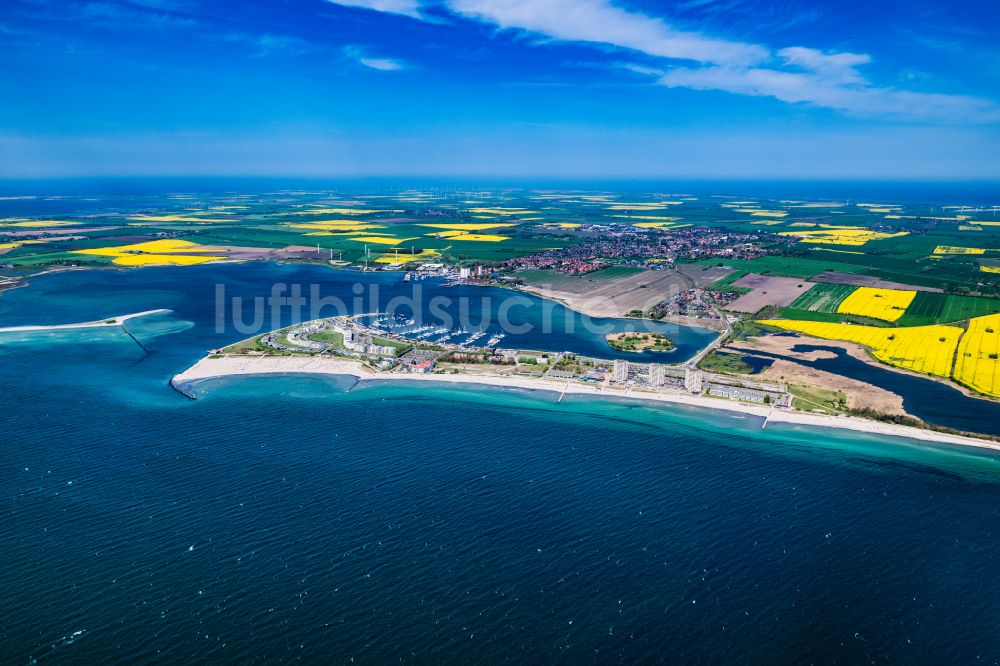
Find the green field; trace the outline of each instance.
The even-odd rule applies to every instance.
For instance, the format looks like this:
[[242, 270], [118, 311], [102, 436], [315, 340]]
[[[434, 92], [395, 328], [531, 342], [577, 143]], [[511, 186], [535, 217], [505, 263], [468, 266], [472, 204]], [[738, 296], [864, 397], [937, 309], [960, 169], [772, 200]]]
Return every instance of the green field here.
[[626, 266], [610, 266], [586, 275], [586, 277], [594, 279], [607, 280], [624, 277], [643, 272], [644, 269]]
[[[97, 255], [83, 255], [65, 251], [39, 250], [37, 246], [24, 246], [0, 257], [0, 263], [10, 262], [17, 265], [34, 267], [52, 264], [71, 264], [102, 265], [111, 263], [111, 258]], [[22, 254], [14, 254], [20, 250], [27, 250]]]
[[572, 275], [546, 269], [531, 269], [519, 271], [513, 275], [522, 280], [525, 284], [534, 285], [546, 285], [558, 290], [563, 289], [568, 290], [579, 289], [585, 282], [602, 281], [608, 281], [640, 273], [643, 269], [625, 266], [612, 266], [582, 275]]
[[[723, 290], [731, 285], [731, 283], [747, 275], [747, 271], [735, 271], [724, 277], [709, 285], [708, 289], [719, 290]], [[734, 289], [741, 289], [739, 288], [731, 288]]]
[[696, 261], [695, 264], [706, 266], [726, 266], [736, 270], [771, 275], [798, 278], [810, 278], [826, 271], [835, 271], [849, 273], [858, 273], [863, 272], [863, 267], [835, 261], [825, 261], [802, 257], [784, 256], [775, 255], [746, 260], [731, 260], [709, 259]]
[[343, 333], [331, 330], [322, 330], [309, 336], [310, 339], [320, 342], [326, 343], [338, 348], [343, 348]]
[[835, 323], [841, 323], [845, 322], [863, 325], [876, 326], [884, 327], [890, 325], [884, 321], [860, 316], [840, 314], [835, 312], [815, 311], [804, 310], [793, 307], [783, 307], [777, 309], [773, 316], [780, 318], [804, 321], [813, 321]]
[[840, 303], [857, 288], [852, 285], [844, 285], [821, 283], [816, 285], [801, 295], [791, 304], [791, 308], [814, 312], [835, 313]]
[[912, 326], [942, 323], [949, 323], [1000, 312], [1000, 299], [996, 299], [927, 292], [918, 292], [916, 296], [902, 317], [896, 322], [901, 326]]

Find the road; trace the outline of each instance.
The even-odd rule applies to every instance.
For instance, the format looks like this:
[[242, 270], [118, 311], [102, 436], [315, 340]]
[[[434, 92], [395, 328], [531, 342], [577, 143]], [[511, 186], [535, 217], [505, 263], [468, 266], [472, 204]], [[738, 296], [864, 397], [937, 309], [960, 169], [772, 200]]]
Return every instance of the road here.
[[[696, 368], [698, 364], [709, 353], [719, 348], [732, 332], [732, 327], [727, 317], [718, 307], [713, 305], [713, 309], [718, 317], [724, 323], [724, 328], [718, 337], [697, 354], [681, 366], [683, 367]], [[675, 272], [682, 277], [690, 289], [695, 288], [695, 282], [678, 267]]]

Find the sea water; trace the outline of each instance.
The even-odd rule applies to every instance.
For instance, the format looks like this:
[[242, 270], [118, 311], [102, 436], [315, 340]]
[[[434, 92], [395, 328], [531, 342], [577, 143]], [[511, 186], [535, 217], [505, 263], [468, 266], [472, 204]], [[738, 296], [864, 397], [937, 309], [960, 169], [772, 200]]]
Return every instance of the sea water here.
[[[999, 659], [1000, 458], [988, 452], [851, 433], [768, 425], [738, 413], [579, 396], [456, 385], [364, 384], [349, 378], [233, 378], [199, 384], [194, 402], [169, 389], [166, 382], [212, 347], [238, 338], [234, 331], [217, 332], [212, 298], [217, 279], [236, 292], [255, 294], [276, 278], [312, 281], [314, 268], [249, 266], [56, 273], [0, 296], [0, 326], [81, 321], [165, 306], [175, 311], [128, 322], [145, 349], [117, 329], [0, 335], [1, 442], [0, 451], [0, 584], [4, 590], [0, 663], [118, 663], [149, 660], [240, 663], [303, 659], [325, 663], [562, 662], [710, 661], [965, 662]], [[598, 344], [578, 331], [574, 345]]]

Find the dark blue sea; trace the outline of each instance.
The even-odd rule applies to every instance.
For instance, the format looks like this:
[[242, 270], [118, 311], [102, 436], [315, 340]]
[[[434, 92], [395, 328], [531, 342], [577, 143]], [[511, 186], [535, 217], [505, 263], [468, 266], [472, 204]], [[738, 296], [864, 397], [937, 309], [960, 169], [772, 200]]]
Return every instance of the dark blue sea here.
[[[230, 379], [200, 384], [194, 402], [171, 390], [166, 381], [212, 348], [245, 337], [214, 305], [219, 283], [230, 297], [265, 297], [275, 284], [323, 284], [323, 295], [346, 298], [358, 278], [314, 267], [248, 265], [81, 271], [47, 274], [0, 296], [0, 325], [69, 323], [161, 307], [173, 312], [128, 322], [136, 341], [116, 329], [0, 335], [0, 590], [0, 663], [420, 663], [992, 663], [1000, 659], [1000, 458], [988, 452], [848, 433], [767, 425], [754, 416], [681, 407], [462, 386], [364, 385], [346, 379], [283, 377]], [[604, 343], [600, 337], [578, 327], [551, 346], [584, 352]], [[383, 297], [411, 288], [379, 275]], [[544, 305], [533, 301], [517, 317], [533, 323]], [[431, 295], [456, 295], [454, 289], [422, 282]], [[693, 345], [703, 332], [674, 330]]]

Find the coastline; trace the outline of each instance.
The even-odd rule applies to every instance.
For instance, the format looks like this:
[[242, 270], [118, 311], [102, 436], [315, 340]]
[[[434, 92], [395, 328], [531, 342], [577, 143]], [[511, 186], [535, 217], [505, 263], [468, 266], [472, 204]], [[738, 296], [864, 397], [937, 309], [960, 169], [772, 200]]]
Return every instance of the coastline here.
[[[953, 389], [967, 397], [991, 403], [998, 404], [997, 400], [989, 396], [976, 392], [960, 382], [954, 379], [914, 371], [887, 363], [875, 357], [867, 347], [858, 343], [842, 340], [818, 338], [796, 333], [791, 336], [799, 344], [820, 347], [837, 347], [853, 358], [873, 367], [903, 375], [936, 382]], [[759, 352], [764, 354], [775, 353], [774, 350], [758, 347], [761, 337], [775, 338], [772, 334], [763, 336], [750, 336], [747, 340], [723, 346], [738, 352], [751, 353]], [[802, 354], [810, 352], [792, 352], [788, 350], [780, 350], [780, 353], [794, 359], [796, 354]]]
[[53, 325], [31, 325], [7, 327], [0, 328], [0, 333], [27, 332], [36, 332], [77, 329], [92, 328], [114, 327], [121, 326], [129, 320], [155, 314], [170, 313], [170, 309], [155, 309], [146, 311], [121, 315], [100, 320], [67, 324]]
[[838, 429], [926, 442], [1000, 451], [1000, 442], [848, 416], [829, 416], [677, 393], [613, 389], [567, 381], [538, 378], [480, 374], [407, 374], [374, 371], [356, 361], [327, 357], [297, 356], [230, 356], [213, 355], [204, 357], [186, 370], [172, 377], [169, 382], [172, 387], [191, 397], [185, 389], [190, 384], [206, 380], [229, 377], [308, 374], [353, 376], [362, 381], [399, 381], [468, 384], [546, 391], [563, 394], [586, 395], [675, 404], [748, 414], [763, 418], [762, 429], [770, 424]]

